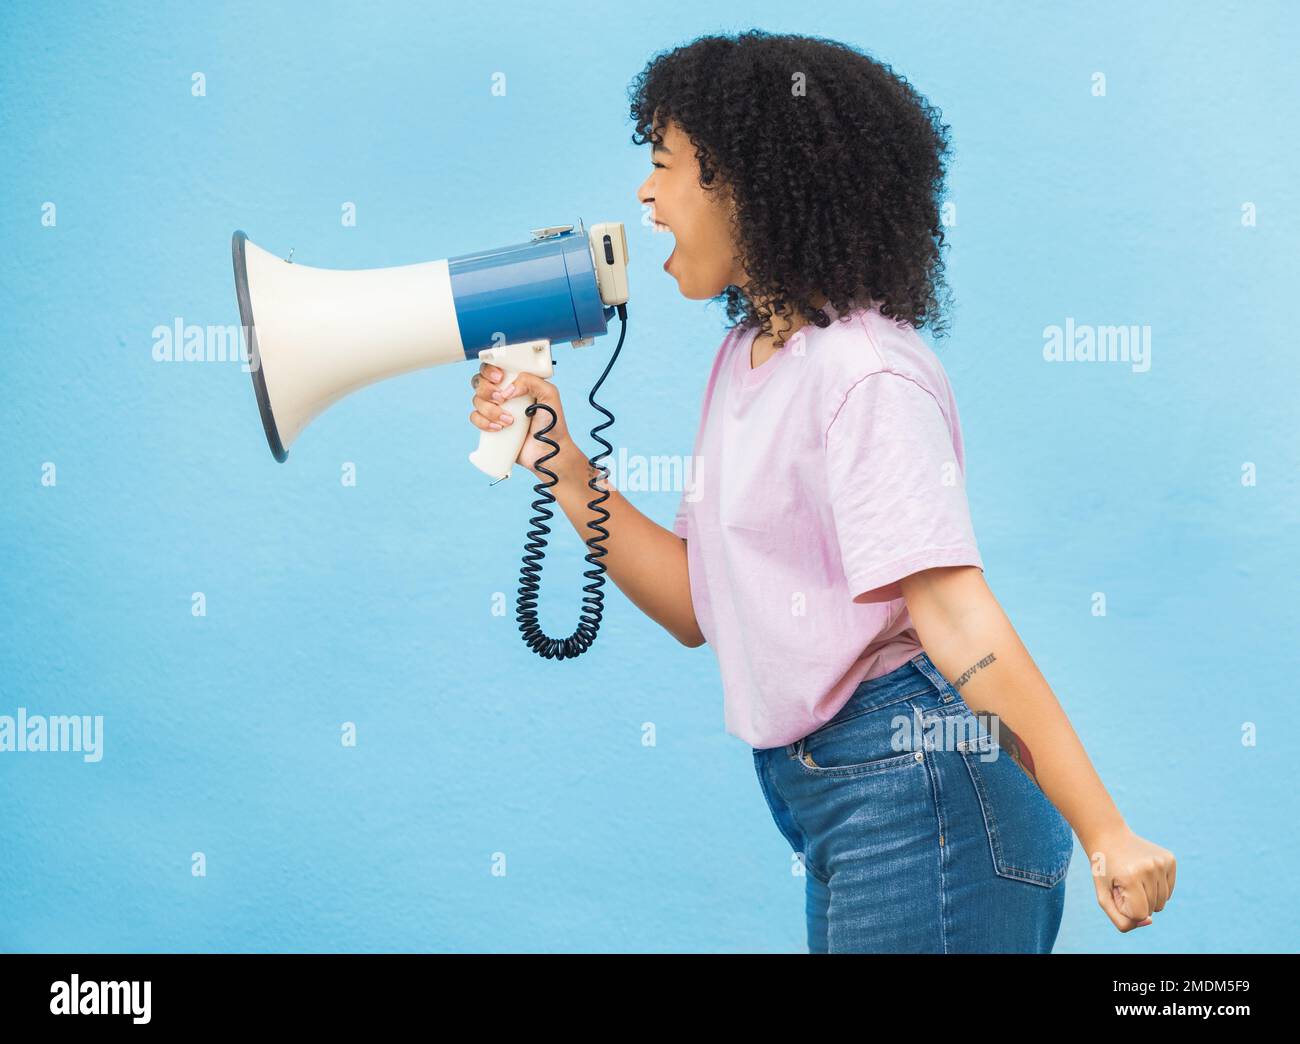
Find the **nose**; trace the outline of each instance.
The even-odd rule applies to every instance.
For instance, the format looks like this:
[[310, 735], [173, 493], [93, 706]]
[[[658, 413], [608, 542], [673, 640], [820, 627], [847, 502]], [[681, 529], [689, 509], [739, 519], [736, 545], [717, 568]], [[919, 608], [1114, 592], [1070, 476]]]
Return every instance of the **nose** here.
[[654, 174], [650, 174], [637, 189], [636, 194], [638, 201], [644, 204], [652, 204], [654, 201], [654, 196], [650, 194], [650, 183]]

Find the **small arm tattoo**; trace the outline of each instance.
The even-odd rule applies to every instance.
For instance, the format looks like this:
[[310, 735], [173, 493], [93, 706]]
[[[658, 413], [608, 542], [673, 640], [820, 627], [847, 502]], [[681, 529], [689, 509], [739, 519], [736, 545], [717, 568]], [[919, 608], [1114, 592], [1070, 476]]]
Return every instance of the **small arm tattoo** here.
[[976, 671], [995, 662], [995, 657], [992, 652], [980, 660], [960, 676], [952, 683], [954, 688], [959, 690], [962, 685], [965, 684]]
[[[1035, 773], [1034, 761], [1028, 747], [1000, 717], [998, 721], [999, 739], [999, 746], [1029, 777], [1035, 784], [1040, 786]], [[978, 661], [953, 682], [954, 689], [958, 689], [964, 684], [979, 670], [997, 661], [994, 653], [990, 653]]]

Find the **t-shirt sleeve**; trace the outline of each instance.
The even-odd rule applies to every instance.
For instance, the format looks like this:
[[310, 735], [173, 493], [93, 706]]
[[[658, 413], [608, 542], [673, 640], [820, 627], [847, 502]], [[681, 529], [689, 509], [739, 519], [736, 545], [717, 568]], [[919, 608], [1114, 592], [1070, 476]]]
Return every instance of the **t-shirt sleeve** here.
[[675, 534], [684, 539], [689, 539], [689, 534], [687, 520], [687, 505], [686, 492], [682, 492], [672, 529]]
[[826, 431], [825, 454], [829, 495], [843, 568], [855, 603], [883, 601], [903, 597], [897, 581], [913, 573], [933, 567], [967, 565], [983, 568], [973, 531], [965, 489], [963, 468], [950, 426], [936, 398], [920, 384], [900, 374], [882, 370], [863, 378], [851, 388]]

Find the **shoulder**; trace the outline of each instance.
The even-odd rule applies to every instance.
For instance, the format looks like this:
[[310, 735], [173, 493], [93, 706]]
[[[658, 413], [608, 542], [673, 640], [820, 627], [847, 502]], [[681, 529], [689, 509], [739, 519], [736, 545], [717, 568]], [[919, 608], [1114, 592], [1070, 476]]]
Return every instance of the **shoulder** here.
[[948, 420], [954, 407], [951, 388], [942, 364], [935, 352], [910, 324], [882, 316], [877, 308], [860, 307], [833, 319], [827, 328], [808, 327], [808, 352], [826, 411], [825, 422], [827, 427], [852, 395], [889, 389], [886, 393], [913, 397], [920, 401], [931, 398]]

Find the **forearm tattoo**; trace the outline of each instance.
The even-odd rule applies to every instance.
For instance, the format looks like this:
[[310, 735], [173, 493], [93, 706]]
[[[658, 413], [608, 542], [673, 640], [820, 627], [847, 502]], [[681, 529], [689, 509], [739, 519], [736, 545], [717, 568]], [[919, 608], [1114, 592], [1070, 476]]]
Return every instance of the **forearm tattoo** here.
[[959, 690], [963, 684], [965, 684], [976, 671], [995, 662], [995, 657], [993, 653], [990, 653], [967, 670], [952, 683], [954, 688]]
[[1012, 759], [1028, 776], [1041, 789], [1035, 773], [1033, 758], [1026, 744], [1006, 725], [1005, 721], [999, 719], [999, 745], [1002, 751], [1010, 755]]
[[[1033, 759], [1028, 747], [1006, 723], [1004, 719], [998, 718], [998, 744], [1002, 751], [1010, 756], [1015, 763], [1024, 771], [1035, 784], [1041, 786], [1038, 782]], [[986, 667], [995, 662], [995, 654], [989, 653], [966, 671], [953, 682], [954, 689], [960, 689], [977, 671]]]

